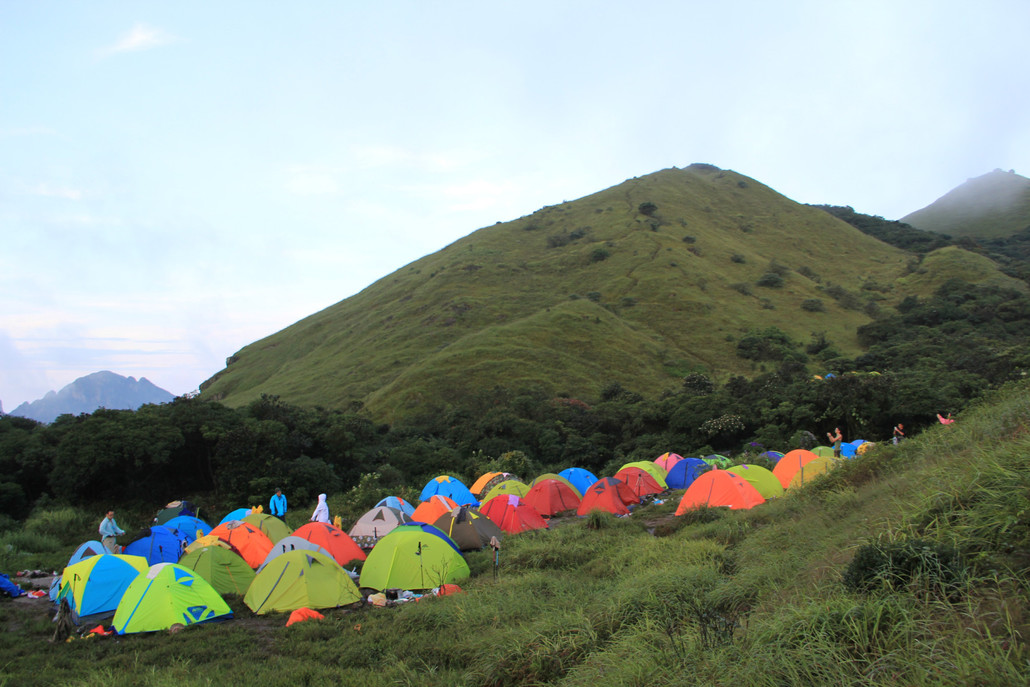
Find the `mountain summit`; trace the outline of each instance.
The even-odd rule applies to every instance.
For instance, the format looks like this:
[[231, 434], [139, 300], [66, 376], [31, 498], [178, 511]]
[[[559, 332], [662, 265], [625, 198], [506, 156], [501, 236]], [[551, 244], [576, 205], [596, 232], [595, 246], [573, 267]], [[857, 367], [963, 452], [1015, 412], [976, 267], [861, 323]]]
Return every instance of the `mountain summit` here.
[[1007, 172], [997, 169], [987, 174], [970, 179], [927, 206], [904, 217], [900, 220], [920, 229], [960, 237], [965, 236], [984, 239], [1008, 237], [1030, 227], [1030, 180], [1017, 174], [1012, 170]]
[[49, 423], [62, 414], [72, 414], [91, 413], [99, 408], [134, 410], [145, 404], [165, 403], [174, 399], [174, 395], [156, 386], [145, 378], [124, 377], [109, 371], [101, 371], [77, 379], [57, 392], [51, 390], [41, 399], [20, 404], [9, 414], [33, 419], [40, 422]]
[[877, 307], [891, 305], [910, 293], [895, 284], [909, 271], [911, 255], [867, 235], [823, 211], [798, 204], [749, 177], [704, 163], [641, 176], [578, 200], [547, 207], [522, 218], [483, 228], [386, 276], [359, 293], [244, 348], [228, 359], [226, 368], [201, 385], [201, 396], [238, 406], [272, 393], [293, 404], [343, 408], [356, 403], [386, 422], [411, 413], [434, 412], [496, 388], [535, 388], [556, 396], [596, 398], [612, 384], [650, 397], [681, 386], [683, 377], [696, 371], [721, 379], [733, 374], [752, 375], [775, 363], [738, 355], [738, 342], [751, 333], [777, 328], [800, 345], [817, 340], [842, 356], [862, 353], [855, 330], [872, 319]]

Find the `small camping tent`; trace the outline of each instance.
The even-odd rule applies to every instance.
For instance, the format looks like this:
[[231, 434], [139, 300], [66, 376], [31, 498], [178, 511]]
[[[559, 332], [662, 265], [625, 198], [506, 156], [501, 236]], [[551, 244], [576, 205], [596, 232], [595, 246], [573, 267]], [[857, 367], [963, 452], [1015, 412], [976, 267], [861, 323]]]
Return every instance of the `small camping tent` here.
[[494, 537], [499, 541], [503, 538], [503, 531], [489, 518], [470, 506], [460, 506], [441, 516], [432, 524], [451, 538], [458, 546], [461, 551], [480, 550], [489, 544]]
[[777, 477], [769, 470], [760, 466], [745, 464], [729, 467], [727, 471], [740, 476], [751, 484], [766, 499], [782, 496], [784, 490]]
[[660, 482], [650, 473], [638, 466], [627, 466], [619, 470], [613, 478], [623, 481], [634, 494], [639, 502], [646, 496], [660, 493], [666, 489], [664, 479]]
[[514, 495], [519, 497], [523, 497], [528, 493], [530, 486], [516, 479], [510, 479], [502, 482], [489, 489], [482, 499], [484, 502], [497, 496], [508, 495]]
[[523, 503], [533, 508], [543, 516], [548, 517], [566, 511], [576, 509], [581, 501], [580, 494], [567, 484], [567, 480], [545, 479], [534, 484], [522, 499]]
[[677, 462], [678, 462], [684, 458], [677, 453], [665, 452], [655, 460], [655, 464], [662, 468], [667, 474]]
[[316, 609], [343, 606], [362, 600], [361, 595], [353, 581], [342, 567], [330, 557], [315, 551], [292, 550], [275, 557], [258, 573], [244, 597], [244, 603], [257, 615], [278, 611], [290, 611], [304, 607]]
[[445, 496], [453, 501], [458, 505], [478, 505], [478, 501], [469, 489], [457, 478], [447, 475], [441, 475], [430, 480], [424, 487], [419, 497], [420, 502], [424, 502], [435, 495]]
[[431, 589], [445, 583], [453, 583], [469, 577], [469, 568], [456, 545], [442, 532], [429, 524], [411, 523], [396, 528], [377, 543], [370, 553], [362, 568], [360, 579], [360, 587], [380, 590], [392, 588], [414, 590]]
[[165, 522], [163, 526], [172, 531], [180, 541], [185, 541], [187, 545], [192, 543], [200, 536], [209, 534], [212, 528], [204, 521], [192, 515], [179, 515]]
[[442, 515], [450, 511], [459, 505], [450, 498], [440, 494], [436, 494], [420, 504], [411, 515], [412, 521], [427, 523], [432, 523]]
[[192, 570], [173, 563], [161, 563], [151, 567], [147, 572], [138, 576], [130, 585], [123, 596], [114, 617], [113, 627], [120, 634], [124, 634], [165, 630], [177, 624], [185, 625], [232, 618], [232, 610], [209, 583]]
[[266, 534], [273, 544], [292, 533], [292, 529], [279, 518], [265, 513], [252, 513], [243, 518], [243, 522], [248, 523], [256, 527]]
[[535, 509], [521, 502], [521, 498], [513, 494], [506, 494], [492, 498], [485, 502], [480, 510], [482, 514], [488, 516], [504, 533], [515, 534], [526, 531], [548, 528], [548, 523]]
[[789, 486], [792, 478], [800, 469], [805, 464], [818, 458], [816, 454], [810, 451], [803, 449], [794, 449], [786, 454], [779, 460], [774, 468], [773, 473], [779, 480], [785, 489]]
[[699, 458], [687, 457], [677, 462], [670, 471], [666, 479], [668, 487], [672, 489], [685, 489], [689, 487], [697, 477], [711, 469], [711, 465]]
[[598, 481], [598, 477], [588, 470], [580, 467], [573, 467], [564, 469], [557, 474], [569, 481], [581, 495], [586, 493], [587, 489]]
[[355, 561], [363, 561], [367, 558], [364, 552], [345, 531], [327, 523], [310, 522], [297, 529], [293, 535], [317, 544], [329, 552], [332, 557], [339, 565], [343, 566]]
[[124, 546], [122, 553], [126, 555], [135, 555], [144, 557], [150, 565], [165, 562], [177, 562], [184, 548], [183, 542], [169, 529], [161, 524], [142, 531], [136, 539]]
[[577, 514], [581, 516], [587, 515], [593, 510], [602, 510], [618, 515], [630, 514], [629, 505], [640, 501], [627, 484], [618, 479], [612, 478], [604, 478], [593, 485], [588, 489], [577, 509]]
[[376, 507], [384, 506], [401, 510], [410, 516], [414, 513], [415, 507], [402, 498], [395, 496], [388, 496], [376, 503]]
[[114, 613], [125, 591], [137, 576], [148, 569], [147, 560], [141, 556], [105, 553], [87, 558], [66, 568], [63, 572], [61, 587], [57, 596], [58, 600], [67, 598], [76, 622], [107, 617]]
[[401, 510], [382, 506], [372, 509], [361, 516], [354, 524], [348, 532], [352, 539], [360, 544], [362, 540], [367, 540], [372, 543], [384, 536], [398, 526], [413, 519]]
[[205, 579], [221, 595], [229, 594], [244, 595], [255, 576], [254, 571], [241, 556], [231, 550], [218, 546], [211, 546], [201, 548], [185, 555], [178, 563], [183, 567], [192, 570]]
[[232, 545], [236, 550], [252, 568], [257, 568], [264, 560], [273, 545], [271, 539], [262, 531], [249, 523], [239, 520], [233, 520], [219, 525], [212, 530], [209, 536], [213, 536], [223, 540]]
[[163, 525], [169, 520], [176, 517], [185, 515], [188, 516], [197, 516], [198, 509], [192, 502], [181, 500], [177, 500], [169, 503], [161, 510], [158, 513], [154, 519], [152, 525]]
[[295, 535], [291, 535], [284, 538], [275, 544], [257, 570], [258, 573], [275, 558], [283, 554], [294, 550], [315, 551], [324, 555], [332, 559], [333, 555], [319, 544]]
[[724, 470], [714, 469], [699, 476], [687, 489], [682, 497], [675, 514], [680, 515], [691, 509], [701, 507], [715, 507], [724, 506], [733, 509], [749, 509], [766, 501], [753, 486], [741, 477]]

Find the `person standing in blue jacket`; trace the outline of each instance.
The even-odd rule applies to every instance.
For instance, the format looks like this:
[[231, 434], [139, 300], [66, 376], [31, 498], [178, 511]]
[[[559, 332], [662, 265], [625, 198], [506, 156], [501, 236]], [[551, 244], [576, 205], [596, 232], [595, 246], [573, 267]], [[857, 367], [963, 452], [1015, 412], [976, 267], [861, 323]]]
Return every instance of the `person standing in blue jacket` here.
[[281, 488], [276, 488], [275, 493], [271, 498], [269, 504], [270, 514], [282, 520], [284, 519], [287, 509], [287, 499], [282, 493]]
[[117, 544], [117, 536], [124, 535], [125, 531], [120, 528], [115, 520], [113, 510], [109, 510], [99, 526], [98, 531], [102, 538], [102, 543], [109, 552], [115, 554], [121, 553], [122, 547]]

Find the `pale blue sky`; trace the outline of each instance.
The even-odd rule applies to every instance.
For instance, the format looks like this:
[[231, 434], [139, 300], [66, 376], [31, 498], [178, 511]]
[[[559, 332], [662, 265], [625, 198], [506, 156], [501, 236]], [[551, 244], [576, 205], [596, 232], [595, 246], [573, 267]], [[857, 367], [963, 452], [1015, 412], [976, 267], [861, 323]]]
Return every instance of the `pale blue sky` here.
[[751, 176], [799, 202], [844, 204], [893, 219], [925, 206], [968, 178], [999, 168], [1030, 173], [1030, 69], [1023, 45], [1030, 22], [1029, 2], [647, 2], [349, 2], [96, 2], [0, 0], [0, 398], [6, 411], [97, 370], [145, 378], [176, 394], [192, 391], [238, 349], [359, 291], [381, 277], [473, 231], [667, 167], [707, 162]]

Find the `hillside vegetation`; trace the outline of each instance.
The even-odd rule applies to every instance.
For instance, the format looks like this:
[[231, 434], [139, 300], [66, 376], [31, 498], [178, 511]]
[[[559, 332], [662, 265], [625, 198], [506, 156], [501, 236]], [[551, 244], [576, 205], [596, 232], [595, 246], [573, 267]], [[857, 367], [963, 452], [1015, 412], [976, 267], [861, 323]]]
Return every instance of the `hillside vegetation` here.
[[685, 375], [697, 371], [721, 379], [753, 372], [751, 363], [736, 356], [734, 341], [750, 332], [776, 326], [799, 342], [819, 333], [844, 355], [860, 354], [857, 329], [913, 292], [895, 285], [916, 266], [912, 255], [866, 234], [816, 208], [799, 205], [753, 179], [708, 165], [694, 165], [629, 180], [605, 191], [480, 230], [389, 275], [358, 294], [240, 350], [216, 376], [201, 385], [202, 396], [237, 407], [270, 393], [296, 404], [343, 408], [362, 405], [378, 419], [389, 421], [439, 405], [461, 402], [470, 391], [533, 384], [554, 395], [594, 398], [611, 382], [651, 397], [678, 386]]
[[1011, 236], [1030, 227], [1030, 180], [1011, 171], [995, 170], [987, 174], [969, 180], [946, 194], [928, 206], [903, 217], [901, 221], [923, 230], [959, 237], [971, 237], [975, 239], [991, 239]]
[[[805, 487], [748, 511], [701, 510], [673, 517], [677, 493], [622, 520], [596, 514], [540, 531], [505, 538], [495, 574], [489, 553], [468, 554], [473, 577], [462, 585], [467, 593], [389, 608], [347, 608], [328, 611], [326, 619], [285, 628], [286, 615], [253, 617], [239, 600], [229, 597], [237, 619], [182, 631], [48, 644], [53, 629], [46, 601], [0, 601], [0, 644], [5, 660], [0, 672], [6, 684], [31, 685], [325, 684], [478, 686], [639, 684], [656, 685], [1017, 685], [1029, 681], [1030, 551], [1030, 388], [1026, 382], [1009, 386], [964, 413], [955, 425], [935, 427], [897, 446], [881, 445]], [[6, 566], [31, 567], [67, 556], [77, 542], [93, 535], [93, 517], [67, 511], [39, 511], [20, 532], [5, 535], [0, 559]], [[37, 553], [13, 554], [34, 539]]]

